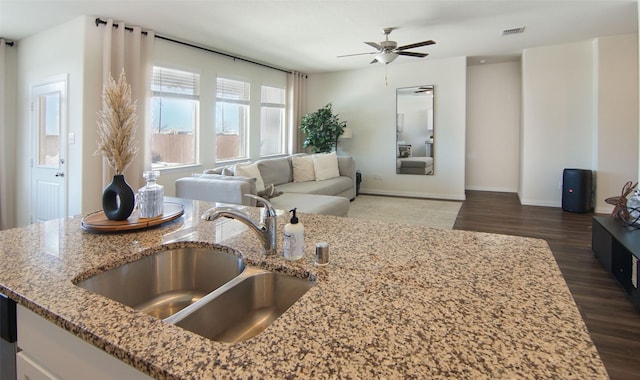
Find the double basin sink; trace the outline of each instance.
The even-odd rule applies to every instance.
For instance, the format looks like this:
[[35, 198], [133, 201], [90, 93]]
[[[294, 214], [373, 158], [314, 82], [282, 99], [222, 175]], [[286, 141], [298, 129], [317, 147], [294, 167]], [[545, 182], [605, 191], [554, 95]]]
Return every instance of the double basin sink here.
[[241, 258], [217, 248], [186, 247], [167, 249], [101, 273], [78, 282], [78, 286], [116, 301], [212, 340], [232, 343], [246, 340], [258, 335], [308, 291], [315, 284], [309, 280], [246, 266]]

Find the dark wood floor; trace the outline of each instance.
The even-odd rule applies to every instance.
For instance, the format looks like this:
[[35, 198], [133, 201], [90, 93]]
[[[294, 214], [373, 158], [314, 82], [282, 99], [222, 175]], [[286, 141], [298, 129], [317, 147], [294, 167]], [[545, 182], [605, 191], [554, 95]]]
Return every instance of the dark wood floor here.
[[561, 208], [526, 206], [521, 205], [516, 194], [491, 192], [468, 191], [454, 226], [455, 229], [524, 236], [545, 239], [549, 244], [551, 249], [604, 363], [611, 379], [640, 379], [640, 314], [634, 310], [622, 289], [597, 261], [591, 251], [591, 219], [594, 214], [580, 214], [565, 212]]

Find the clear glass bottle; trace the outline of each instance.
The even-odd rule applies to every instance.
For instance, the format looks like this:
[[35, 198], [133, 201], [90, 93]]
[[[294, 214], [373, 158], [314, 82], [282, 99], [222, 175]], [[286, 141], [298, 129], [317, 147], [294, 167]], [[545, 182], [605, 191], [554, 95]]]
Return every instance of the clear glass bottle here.
[[147, 182], [146, 185], [139, 189], [137, 197], [138, 209], [140, 218], [151, 218], [159, 216], [163, 214], [163, 207], [164, 187], [156, 183], [157, 180], [160, 174], [159, 171], [144, 171], [143, 176]]
[[640, 190], [636, 190], [631, 197], [627, 200], [627, 208], [629, 212], [630, 218], [629, 222], [636, 226], [640, 226]]

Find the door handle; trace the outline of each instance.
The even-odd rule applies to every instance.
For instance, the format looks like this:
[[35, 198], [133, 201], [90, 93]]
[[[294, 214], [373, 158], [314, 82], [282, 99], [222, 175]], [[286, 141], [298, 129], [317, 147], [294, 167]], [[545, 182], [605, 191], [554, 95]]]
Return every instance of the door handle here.
[[58, 177], [64, 177], [64, 172], [59, 171], [55, 173], [55, 176]]

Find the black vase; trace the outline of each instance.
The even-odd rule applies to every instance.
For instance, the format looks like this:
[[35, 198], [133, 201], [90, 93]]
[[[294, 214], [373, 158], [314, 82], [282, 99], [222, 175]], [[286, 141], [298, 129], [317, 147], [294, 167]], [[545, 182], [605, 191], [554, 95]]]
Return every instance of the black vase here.
[[103, 211], [108, 219], [118, 221], [126, 220], [130, 216], [133, 211], [135, 203], [135, 195], [133, 190], [126, 182], [123, 175], [114, 175], [112, 182], [104, 189], [102, 199]]

